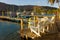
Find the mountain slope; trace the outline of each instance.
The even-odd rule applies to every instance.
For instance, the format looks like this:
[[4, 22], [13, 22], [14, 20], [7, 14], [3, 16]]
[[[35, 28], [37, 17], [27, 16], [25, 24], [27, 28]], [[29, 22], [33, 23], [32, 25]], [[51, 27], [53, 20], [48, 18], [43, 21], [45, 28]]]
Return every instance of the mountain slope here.
[[50, 10], [53, 9], [57, 9], [57, 8], [46, 6], [40, 6], [32, 5], [28, 5], [20, 6], [14, 5], [3, 3], [0, 2], [0, 11], [8, 11], [6, 10], [10, 11], [14, 11], [15, 12], [19, 10], [19, 9], [22, 10], [32, 11], [35, 6], [40, 8], [49, 10], [50, 8]]

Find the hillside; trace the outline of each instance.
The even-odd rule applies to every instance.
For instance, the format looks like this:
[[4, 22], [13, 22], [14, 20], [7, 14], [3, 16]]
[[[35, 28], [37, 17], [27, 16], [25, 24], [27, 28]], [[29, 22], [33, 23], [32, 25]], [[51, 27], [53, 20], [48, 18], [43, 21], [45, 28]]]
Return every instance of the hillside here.
[[0, 11], [8, 11], [6, 10], [10, 11], [14, 11], [15, 12], [20, 9], [20, 10], [24, 11], [22, 10], [32, 11], [35, 6], [45, 10], [47, 9], [47, 10], [51, 9], [49, 10], [53, 9], [57, 9], [57, 8], [46, 6], [42, 6], [30, 5], [26, 5], [22, 6], [18, 5], [20, 6], [14, 5], [3, 3], [0, 2]]

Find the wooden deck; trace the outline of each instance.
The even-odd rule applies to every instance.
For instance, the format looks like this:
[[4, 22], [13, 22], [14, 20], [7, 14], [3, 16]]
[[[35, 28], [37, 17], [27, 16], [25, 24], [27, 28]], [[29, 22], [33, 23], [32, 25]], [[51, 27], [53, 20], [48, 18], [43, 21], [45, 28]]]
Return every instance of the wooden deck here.
[[[26, 37], [26, 39], [30, 38], [36, 40], [58, 40], [57, 36], [58, 37], [60, 38], [60, 35], [59, 37], [60, 33], [58, 35], [57, 33], [51, 34], [43, 34], [41, 32], [42, 36], [42, 37], [37, 36], [36, 34], [30, 31], [30, 29], [23, 29], [25, 30], [20, 30], [19, 34], [20, 34], [22, 38]], [[12, 18], [0, 16], [0, 18], [5, 18], [10, 19], [21, 20], [17, 18]], [[56, 27], [58, 27], [54, 25], [54, 29]], [[60, 25], [58, 25], [58, 22], [57, 24], [59, 27]], [[55, 31], [56, 31], [56, 30], [55, 29]], [[43, 37], [43, 35], [44, 35], [44, 36]]]
[[29, 30], [31, 29], [26, 29], [20, 30], [20, 34], [22, 38], [26, 37], [26, 39], [31, 38], [31, 39], [40, 38], [38, 39], [43, 38], [44, 38], [44, 35], [46, 38], [46, 35], [48, 39], [48, 37], [51, 38], [52, 38], [52, 34], [54, 38], [55, 36], [56, 38], [56, 33], [58, 33], [57, 27], [55, 23], [51, 28], [51, 31], [48, 33], [41, 33], [41, 36], [38, 36], [34, 33]]
[[21, 29], [20, 34], [22, 38], [27, 37], [25, 38], [30, 38], [34, 39], [35, 37], [39, 37], [37, 35], [30, 31], [30, 29], [24, 29], [26, 30], [22, 30]]
[[[51, 36], [50, 32], [49, 34], [43, 33], [41, 33], [41, 36], [37, 36], [36, 34], [32, 32], [28, 29], [24, 30], [22, 30], [21, 29], [20, 34], [22, 38], [26, 37], [26, 39], [31, 38], [31, 39], [40, 38], [44, 36], [45, 34], [45, 36], [50, 34]], [[54, 32], [53, 34], [55, 34]]]
[[21, 18], [12, 18], [5, 16], [0, 16], [0, 18], [10, 19], [15, 20], [21, 20]]

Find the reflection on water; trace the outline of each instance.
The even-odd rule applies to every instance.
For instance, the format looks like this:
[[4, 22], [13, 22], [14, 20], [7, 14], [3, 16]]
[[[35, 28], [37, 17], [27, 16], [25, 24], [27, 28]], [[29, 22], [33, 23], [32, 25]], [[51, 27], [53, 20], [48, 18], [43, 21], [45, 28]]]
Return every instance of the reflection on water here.
[[0, 20], [0, 40], [3, 40], [4, 36], [5, 37], [10, 33], [18, 31], [20, 29], [20, 25], [18, 24], [17, 24], [10, 22], [3, 21], [2, 23]]

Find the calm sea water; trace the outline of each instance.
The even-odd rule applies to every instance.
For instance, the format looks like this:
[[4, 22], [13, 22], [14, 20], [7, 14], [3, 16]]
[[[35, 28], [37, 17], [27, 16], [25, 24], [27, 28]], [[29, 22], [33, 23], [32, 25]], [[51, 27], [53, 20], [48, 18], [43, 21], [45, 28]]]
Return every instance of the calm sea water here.
[[3, 21], [2, 23], [0, 20], [0, 40], [4, 40], [4, 39], [8, 34], [18, 31], [20, 29], [20, 25], [15, 23]]

